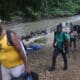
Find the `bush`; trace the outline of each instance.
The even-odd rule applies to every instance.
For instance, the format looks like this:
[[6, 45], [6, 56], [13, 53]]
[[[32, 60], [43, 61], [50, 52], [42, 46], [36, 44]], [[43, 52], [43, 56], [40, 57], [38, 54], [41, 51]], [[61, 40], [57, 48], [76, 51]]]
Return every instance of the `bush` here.
[[42, 38], [35, 40], [35, 43], [46, 43], [47, 39], [45, 38]]
[[34, 11], [31, 7], [27, 7], [23, 12], [23, 13], [22, 17], [26, 20], [28, 20], [28, 19], [32, 21], [37, 20], [39, 19], [41, 15], [40, 14], [39, 12], [34, 12]]

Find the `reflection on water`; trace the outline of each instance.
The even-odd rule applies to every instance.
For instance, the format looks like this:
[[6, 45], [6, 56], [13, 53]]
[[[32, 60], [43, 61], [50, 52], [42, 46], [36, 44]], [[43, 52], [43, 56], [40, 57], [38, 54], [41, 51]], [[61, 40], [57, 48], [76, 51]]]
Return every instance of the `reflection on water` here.
[[55, 27], [55, 25], [61, 22], [75, 22], [76, 21], [77, 23], [77, 20], [80, 24], [80, 15], [76, 15], [78, 16], [66, 17], [62, 18], [50, 19], [44, 20], [33, 22], [21, 23], [17, 25], [12, 26], [8, 26], [7, 28], [13, 30], [18, 34], [24, 34], [28, 33], [32, 31], [36, 31], [35, 30], [44, 28]]

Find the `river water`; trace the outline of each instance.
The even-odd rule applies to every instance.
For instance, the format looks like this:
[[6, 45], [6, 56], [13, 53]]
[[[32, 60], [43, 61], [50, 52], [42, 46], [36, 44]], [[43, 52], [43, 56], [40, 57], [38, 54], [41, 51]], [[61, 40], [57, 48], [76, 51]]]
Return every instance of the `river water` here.
[[42, 20], [34, 22], [30, 22], [22, 23], [11, 25], [6, 26], [6, 28], [14, 31], [18, 34], [21, 34], [19, 35], [23, 34], [30, 33], [28, 32], [34, 31], [38, 29], [43, 29], [52, 27], [55, 28], [55, 25], [61, 22], [73, 22], [77, 24], [80, 24], [80, 15], [75, 15], [77, 16], [67, 17], [60, 18], [48, 19]]

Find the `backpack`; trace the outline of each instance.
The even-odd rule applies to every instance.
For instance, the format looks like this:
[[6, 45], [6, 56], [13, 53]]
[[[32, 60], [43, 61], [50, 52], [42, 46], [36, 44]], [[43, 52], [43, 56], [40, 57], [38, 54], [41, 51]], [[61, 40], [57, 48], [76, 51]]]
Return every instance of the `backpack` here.
[[[10, 45], [13, 45], [13, 43], [11, 39], [11, 33], [14, 33], [15, 35], [15, 32], [8, 30], [6, 31], [7, 35], [7, 39]], [[27, 52], [27, 49], [25, 44], [21, 41], [20, 41], [22, 48], [26, 56]]]
[[39, 76], [36, 72], [32, 72], [29, 74], [28, 75], [25, 71], [22, 75], [21, 73], [21, 76], [17, 78], [18, 77], [12, 77], [12, 79], [10, 80], [39, 80]]
[[[65, 42], [65, 34], [67, 33], [63, 32], [62, 35], [64, 41], [61, 43], [64, 44]], [[58, 32], [53, 33], [56, 35], [57, 33]]]
[[[67, 48], [65, 43], [66, 39], [65, 37], [67, 37], [64, 35], [68, 33], [64, 32], [62, 34], [63, 39], [62, 46], [62, 48], [63, 52], [67, 52]], [[57, 41], [56, 40], [55, 45], [57, 45]], [[54, 33], [57, 34], [57, 32]]]

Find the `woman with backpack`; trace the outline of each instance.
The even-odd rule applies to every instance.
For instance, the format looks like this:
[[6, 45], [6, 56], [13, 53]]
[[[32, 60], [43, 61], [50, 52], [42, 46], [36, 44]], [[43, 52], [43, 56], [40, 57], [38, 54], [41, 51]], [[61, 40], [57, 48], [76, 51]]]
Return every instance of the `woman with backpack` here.
[[26, 71], [28, 73], [30, 73], [30, 66], [29, 68], [27, 57], [26, 57], [24, 52], [21, 46], [20, 41], [16, 34], [12, 32], [10, 35], [11, 35], [12, 44], [11, 45], [7, 38], [7, 32], [6, 34], [7, 30], [4, 29], [2, 23], [0, 19], [0, 58], [1, 66], [2, 76], [2, 80], [11, 80], [12, 77], [18, 77], [23, 73]]

